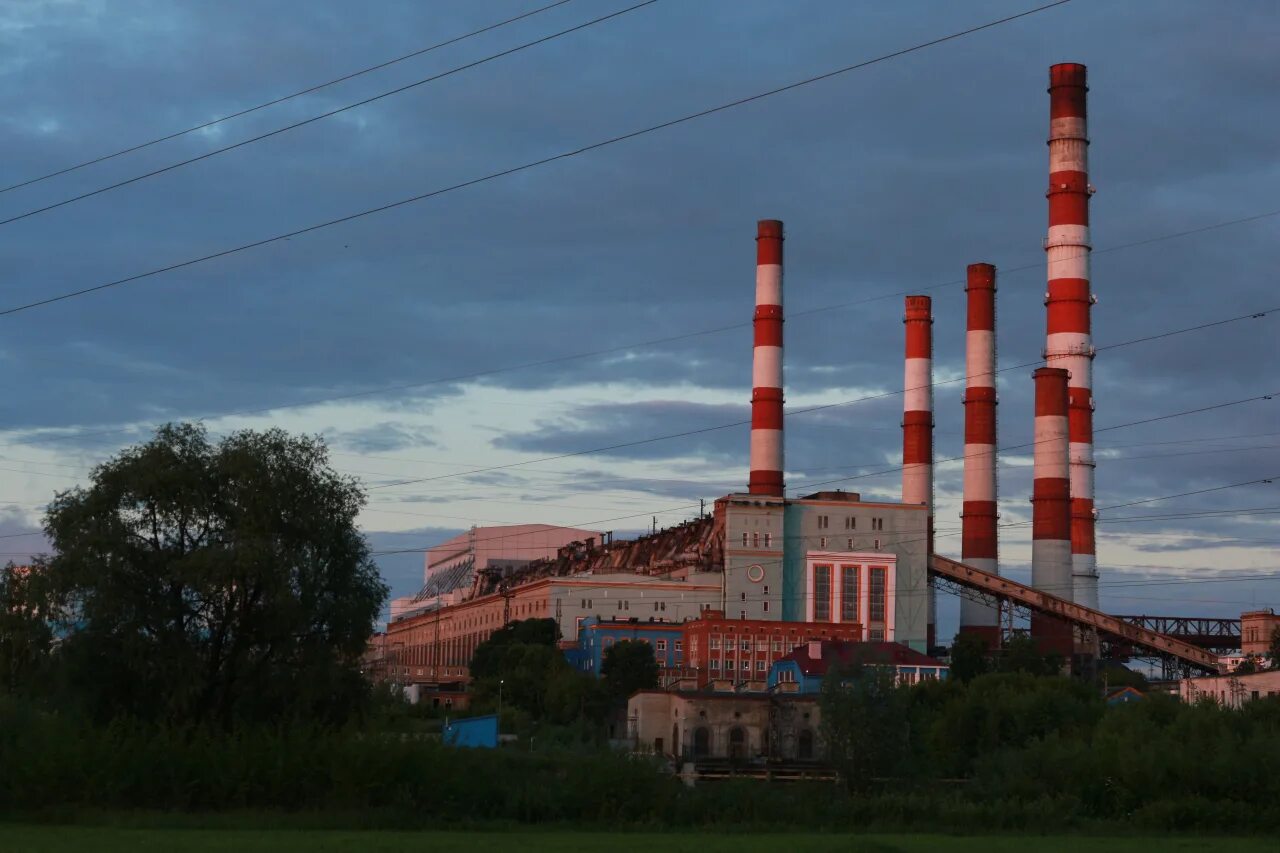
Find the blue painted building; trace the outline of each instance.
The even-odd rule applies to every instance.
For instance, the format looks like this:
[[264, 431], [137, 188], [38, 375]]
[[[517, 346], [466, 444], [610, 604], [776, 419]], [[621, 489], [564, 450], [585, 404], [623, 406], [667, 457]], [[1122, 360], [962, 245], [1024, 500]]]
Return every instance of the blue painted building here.
[[496, 748], [499, 739], [498, 718], [496, 714], [456, 719], [447, 721], [443, 729], [442, 738], [445, 745], [470, 748]]
[[684, 654], [681, 624], [666, 622], [649, 622], [636, 619], [600, 619], [596, 617], [589, 617], [580, 622], [577, 646], [565, 650], [566, 657], [570, 664], [582, 672], [600, 677], [605, 653], [614, 644], [626, 640], [642, 641], [650, 644], [660, 670], [684, 666]]
[[949, 674], [949, 666], [899, 643], [881, 642], [815, 641], [798, 647], [775, 662], [768, 673], [768, 689], [805, 694], [819, 693], [827, 672], [833, 668], [860, 664], [869, 667], [891, 666], [902, 683], [912, 684], [927, 680], [945, 680]]

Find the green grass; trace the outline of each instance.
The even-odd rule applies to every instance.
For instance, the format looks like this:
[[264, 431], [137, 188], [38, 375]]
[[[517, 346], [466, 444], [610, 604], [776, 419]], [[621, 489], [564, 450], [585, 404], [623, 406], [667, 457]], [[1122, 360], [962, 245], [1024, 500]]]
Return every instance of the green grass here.
[[1010, 853], [1034, 850], [1040, 853], [1087, 850], [1091, 853], [1127, 853], [1158, 848], [1162, 853], [1232, 851], [1275, 851], [1276, 839], [1230, 838], [1179, 838], [1063, 836], [981, 836], [802, 834], [648, 833], [613, 833], [528, 830], [459, 832], [455, 831], [392, 832], [379, 831], [178, 829], [35, 825], [0, 825], [0, 849], [8, 853], [112, 853], [116, 851], [220, 851], [239, 853], [337, 853], [405, 853], [458, 851], [540, 853], [546, 851], [569, 853], [606, 850], [610, 853], [777, 853], [946, 853]]

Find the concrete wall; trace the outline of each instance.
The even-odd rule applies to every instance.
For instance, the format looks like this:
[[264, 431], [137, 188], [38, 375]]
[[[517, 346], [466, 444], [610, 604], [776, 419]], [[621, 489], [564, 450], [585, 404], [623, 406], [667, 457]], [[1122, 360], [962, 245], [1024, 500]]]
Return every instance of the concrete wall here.
[[764, 694], [668, 693], [642, 690], [631, 698], [628, 708], [633, 748], [676, 756], [683, 760], [694, 760], [696, 746], [704, 743], [707, 751], [701, 757], [713, 760], [763, 761], [772, 754], [776, 759], [799, 760], [800, 745], [806, 731], [813, 752], [806, 760], [817, 760], [823, 754], [818, 703], [809, 699], [788, 697], [776, 701]]
[[765, 619], [781, 620], [786, 607], [784, 593], [785, 503], [780, 499], [757, 495], [741, 495], [732, 497], [725, 510], [725, 597], [723, 609], [728, 618]]
[[542, 524], [517, 525], [478, 527], [458, 535], [428, 550], [425, 557], [424, 582], [433, 575], [454, 565], [460, 560], [475, 557], [475, 569], [482, 569], [495, 562], [501, 564], [513, 562], [520, 564], [543, 558], [555, 557], [559, 548], [572, 542], [594, 538], [599, 544], [602, 532]]
[[1280, 669], [1245, 675], [1230, 675], [1183, 679], [1178, 686], [1179, 696], [1185, 701], [1192, 702], [1204, 700], [1212, 700], [1226, 707], [1238, 708], [1246, 702], [1261, 698], [1280, 695]]

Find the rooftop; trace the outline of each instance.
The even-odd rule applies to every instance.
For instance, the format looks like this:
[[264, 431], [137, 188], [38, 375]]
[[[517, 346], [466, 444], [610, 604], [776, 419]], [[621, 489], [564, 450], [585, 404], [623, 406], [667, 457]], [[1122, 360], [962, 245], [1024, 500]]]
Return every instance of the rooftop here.
[[[779, 661], [795, 661], [805, 675], [824, 675], [832, 666], [856, 664], [871, 665], [916, 666], [939, 667], [946, 666], [942, 662], [901, 644], [887, 641], [860, 642], [846, 641], [823, 641], [819, 643], [799, 646], [790, 653], [782, 657]], [[813, 644], [820, 647], [820, 656], [815, 658], [809, 654]]]

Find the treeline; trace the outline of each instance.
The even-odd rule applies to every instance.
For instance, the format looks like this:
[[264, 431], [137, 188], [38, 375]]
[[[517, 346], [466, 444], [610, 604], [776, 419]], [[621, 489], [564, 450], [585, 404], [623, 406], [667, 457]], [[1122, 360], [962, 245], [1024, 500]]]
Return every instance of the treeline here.
[[890, 788], [914, 792], [955, 788], [970, 802], [1017, 803], [1058, 802], [1068, 815], [1098, 820], [1127, 821], [1136, 817], [1170, 828], [1280, 828], [1280, 698], [1259, 699], [1235, 711], [1209, 701], [1190, 705], [1156, 691], [1133, 703], [1107, 707], [1097, 688], [1079, 680], [1018, 673], [984, 674], [967, 681], [933, 682], [905, 688], [871, 670], [843, 679], [828, 678], [823, 695], [823, 723], [831, 755], [853, 793], [867, 793]]
[[538, 741], [497, 750], [456, 750], [429, 739], [360, 728], [289, 727], [248, 729], [172, 728], [134, 721], [97, 724], [0, 698], [0, 814], [70, 818], [85, 812], [138, 810], [207, 813], [249, 810], [294, 813], [334, 826], [437, 826], [505, 822], [640, 827], [737, 826], [968, 831], [1098, 829], [1185, 830], [1241, 833], [1280, 830], [1280, 700], [1259, 700], [1237, 712], [1210, 704], [1187, 706], [1165, 696], [1108, 709], [1095, 694], [1063, 679], [997, 674], [964, 684], [927, 686], [903, 692], [886, 706], [900, 711], [898, 722], [869, 721], [872, 730], [895, 739], [866, 766], [866, 752], [837, 754], [854, 785], [784, 785], [746, 781], [686, 787], [653, 761], [603, 749], [565, 749]]

